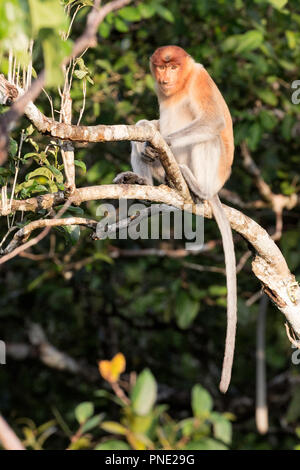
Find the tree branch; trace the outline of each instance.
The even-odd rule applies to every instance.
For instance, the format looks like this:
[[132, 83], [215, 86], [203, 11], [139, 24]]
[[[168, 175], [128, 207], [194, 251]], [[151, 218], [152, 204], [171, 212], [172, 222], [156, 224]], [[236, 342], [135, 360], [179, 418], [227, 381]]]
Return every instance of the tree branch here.
[[[186, 199], [192, 202], [188, 188], [173, 154], [160, 133], [150, 122], [142, 126], [128, 125], [113, 125], [79, 126], [58, 122], [47, 117], [41, 113], [35, 105], [31, 102], [25, 107], [25, 114], [37, 129], [40, 132], [62, 140], [67, 140], [75, 142], [86, 142], [90, 143], [99, 142], [126, 141], [138, 141], [143, 142], [147, 141], [160, 152], [160, 160], [165, 170], [171, 185]], [[20, 92], [20, 89], [15, 88], [2, 76], [0, 76], [0, 89], [2, 89], [0, 96], [0, 104], [8, 100], [13, 100], [14, 91]], [[5, 86], [8, 90], [5, 94]]]
[[[254, 273], [262, 283], [265, 291], [290, 323], [296, 334], [300, 336], [300, 288], [294, 277], [290, 272], [281, 251], [265, 230], [257, 223], [236, 209], [223, 205], [225, 211], [232, 228], [242, 235], [253, 247], [257, 253], [252, 263], [252, 268]], [[183, 197], [176, 191], [166, 186], [112, 185], [102, 185], [76, 189], [70, 197], [69, 202], [79, 205], [83, 202], [94, 200], [113, 199], [136, 199], [164, 203], [208, 218], [212, 217], [210, 208], [208, 204], [187, 204]], [[63, 196], [56, 194], [51, 194], [23, 201], [13, 200], [12, 205], [13, 210], [25, 210], [34, 211], [41, 208], [49, 208], [53, 206], [55, 200], [59, 200]], [[18, 248], [22, 250], [23, 246]]]

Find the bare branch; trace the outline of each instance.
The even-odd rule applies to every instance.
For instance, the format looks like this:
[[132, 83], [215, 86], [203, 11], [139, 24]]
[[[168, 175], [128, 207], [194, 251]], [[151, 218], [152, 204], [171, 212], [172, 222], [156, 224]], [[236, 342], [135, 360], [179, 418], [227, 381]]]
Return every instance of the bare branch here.
[[274, 194], [271, 188], [264, 180], [261, 174], [260, 170], [257, 166], [255, 162], [252, 158], [248, 148], [244, 141], [241, 145], [241, 151], [243, 159], [244, 166], [248, 172], [254, 179], [256, 185], [260, 193], [265, 200], [269, 202], [275, 214], [276, 218], [276, 227], [275, 232], [272, 237], [275, 241], [281, 239], [283, 226], [282, 217], [283, 208], [287, 208], [289, 210], [293, 209], [298, 203], [298, 197], [295, 193], [289, 196], [281, 194]]
[[[27, 242], [23, 245], [18, 247], [17, 244], [15, 249], [14, 249], [9, 253], [0, 258], [0, 264], [3, 264], [10, 259], [11, 259], [19, 254], [28, 248], [36, 244], [40, 241], [45, 237], [46, 237], [49, 232], [51, 228], [51, 224], [48, 224], [44, 230], [36, 237]], [[55, 216], [54, 219], [61, 217], [68, 208], [70, 206], [71, 202], [70, 201], [66, 201], [62, 208], [59, 211]], [[36, 222], [39, 223], [39, 222], [43, 222], [43, 219], [39, 219], [41, 220], [34, 221], [33, 224]], [[25, 235], [25, 240], [29, 237]], [[27, 226], [24, 227], [25, 231]], [[13, 241], [14, 242], [14, 238]]]
[[[75, 217], [66, 217], [68, 218], [57, 219], [59, 218], [47, 219], [41, 219], [31, 222], [16, 232], [13, 238], [5, 249], [0, 252], [3, 255], [10, 253], [18, 247], [24, 244], [28, 239], [33, 231], [37, 229], [42, 228], [48, 227], [49, 229], [53, 227], [63, 226], [78, 225], [83, 225], [90, 228], [95, 228], [98, 222], [90, 219]], [[5, 262], [5, 256], [0, 259], [0, 264]], [[23, 245], [22, 249], [23, 250], [25, 249]]]
[[196, 250], [189, 250], [182, 248], [173, 249], [167, 248], [156, 248], [134, 249], [122, 249], [116, 246], [112, 245], [109, 249], [109, 253], [112, 258], [127, 257], [153, 256], [174, 258], [176, 259], [180, 258], [184, 258], [188, 256], [193, 256], [208, 252], [214, 249], [217, 245], [221, 244], [221, 240], [216, 240], [205, 243], [200, 249]]
[[[300, 288], [294, 277], [290, 272], [283, 256], [280, 250], [265, 230], [257, 223], [236, 209], [223, 205], [225, 211], [232, 228], [242, 235], [254, 248], [257, 253], [252, 263], [254, 273], [262, 283], [265, 291], [287, 319], [296, 333], [300, 336], [300, 318], [299, 314], [300, 302]], [[69, 198], [69, 202], [79, 206], [82, 202], [109, 199], [137, 199], [163, 203], [210, 218], [212, 217], [211, 210], [207, 203], [199, 204], [187, 204], [184, 198], [176, 191], [166, 186], [114, 185], [102, 185], [77, 189]], [[34, 211], [40, 208], [49, 208], [53, 206], [54, 202], [64, 197], [63, 193], [58, 193], [22, 201], [12, 201], [12, 210], [26, 210]], [[45, 230], [49, 231], [51, 227], [47, 227], [39, 236], [43, 235]], [[16, 250], [23, 251], [23, 245]], [[5, 256], [10, 257], [12, 253]]]

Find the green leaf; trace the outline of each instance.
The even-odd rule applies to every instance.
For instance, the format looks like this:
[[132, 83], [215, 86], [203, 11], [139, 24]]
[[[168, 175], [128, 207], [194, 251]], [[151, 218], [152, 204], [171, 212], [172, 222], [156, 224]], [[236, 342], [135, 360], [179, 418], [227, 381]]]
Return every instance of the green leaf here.
[[151, 410], [156, 400], [157, 392], [157, 385], [154, 377], [149, 369], [145, 369], [140, 373], [138, 377], [135, 385], [131, 393], [132, 406], [133, 410], [136, 414], [140, 416], [144, 416], [148, 414]]
[[293, 115], [291, 114], [286, 114], [281, 124], [280, 128], [281, 134], [286, 141], [290, 141], [292, 136], [292, 130], [295, 123], [295, 120]]
[[81, 432], [83, 433], [87, 433], [85, 432], [89, 431], [99, 425], [102, 420], [103, 420], [104, 414], [103, 412], [102, 414], [96, 415], [87, 420], [83, 426], [82, 425]]
[[109, 72], [113, 71], [112, 70], [112, 66], [111, 63], [107, 60], [101, 59], [97, 59], [96, 64], [98, 65], [105, 70]]
[[275, 115], [271, 112], [266, 110], [262, 110], [259, 114], [259, 118], [261, 123], [265, 130], [269, 131], [273, 130], [277, 123], [277, 119]]
[[285, 32], [285, 33], [289, 48], [294, 50], [297, 44], [297, 37], [295, 32], [289, 30]]
[[139, 3], [138, 7], [137, 7], [142, 17], [143, 18], [148, 19], [154, 15], [156, 11], [154, 5], [150, 4]]
[[207, 414], [211, 412], [213, 405], [213, 401], [211, 395], [202, 386], [197, 384], [193, 387], [192, 391], [192, 395], [191, 404], [194, 416], [199, 417], [203, 416], [203, 414]]
[[171, 11], [159, 4], [155, 6], [156, 11], [158, 14], [160, 16], [167, 21], [171, 23], [173, 23], [175, 19]]
[[124, 441], [116, 440], [110, 440], [103, 443], [97, 445], [94, 449], [95, 450], [130, 450], [130, 446], [126, 443]]
[[274, 92], [268, 88], [266, 88], [257, 91], [257, 95], [266, 103], [272, 106], [276, 106], [278, 102], [278, 99]]
[[18, 149], [18, 143], [14, 140], [15, 139], [9, 138], [9, 143], [8, 152], [9, 156], [13, 158], [14, 157], [17, 155]]
[[269, 3], [277, 9], [280, 10], [288, 3], [288, 0], [268, 0]]
[[282, 68], [283, 68], [288, 71], [293, 71], [297, 70], [297, 65], [293, 62], [282, 59], [279, 59], [278, 62]]
[[26, 129], [26, 135], [28, 136], [32, 135], [35, 130], [35, 129], [31, 123]]
[[179, 426], [182, 431], [183, 436], [190, 436], [194, 434], [195, 430], [195, 418], [193, 417], [191, 418], [187, 418], [181, 421], [180, 420]]
[[27, 141], [33, 146], [37, 153], [39, 151], [39, 147], [37, 143], [31, 138], [28, 138]]
[[31, 22], [34, 35], [37, 35], [38, 31], [43, 28], [47, 28], [53, 29], [58, 32], [62, 30], [67, 30], [69, 23], [69, 19], [64, 10], [63, 6], [56, 0], [28, 0], [30, 11]]
[[238, 39], [239, 35], [233, 35], [226, 38], [221, 46], [223, 51], [228, 52], [233, 50], [237, 47], [238, 43]]
[[250, 30], [243, 34], [239, 34], [230, 36], [226, 38], [221, 48], [226, 52], [230, 51], [234, 51], [237, 53], [242, 53], [249, 52], [257, 48], [263, 44], [263, 35], [261, 31], [255, 30]]
[[101, 260], [107, 262], [109, 264], [114, 264], [114, 260], [105, 253], [98, 252], [94, 254], [94, 259], [97, 260]]
[[28, 158], [37, 157], [39, 158], [40, 156], [40, 154], [36, 152], [28, 152], [30, 153], [26, 153], [23, 157], [24, 160]]
[[82, 169], [85, 174], [86, 172], [86, 166], [84, 162], [83, 161], [75, 160], [74, 161], [75, 166], [76, 166]]
[[226, 286], [218, 285], [212, 285], [209, 287], [209, 291], [208, 291], [210, 296], [213, 296], [217, 297], [221, 296], [225, 296], [227, 292], [227, 290]]
[[[84, 210], [81, 207], [77, 206], [69, 206], [68, 210], [64, 213], [66, 214], [71, 213], [78, 215], [76, 216], [82, 216], [84, 214]], [[61, 208], [63, 206], [57, 206], [57, 209]]]
[[238, 41], [238, 45], [236, 49], [236, 53], [241, 53], [251, 51], [259, 47], [263, 42], [263, 35], [261, 31], [253, 30], [252, 30], [240, 35], [239, 36]]
[[[67, 233], [69, 239], [68, 241], [73, 245], [75, 245], [78, 241], [80, 237], [80, 226], [76, 225], [67, 225], [60, 228]], [[52, 191], [52, 192], [56, 192], [57, 190], [56, 188], [56, 191]]]
[[232, 425], [229, 420], [228, 420], [223, 416], [217, 413], [212, 413], [211, 417], [210, 417], [213, 423], [213, 427], [214, 437], [219, 440], [223, 441], [226, 444], [230, 444], [232, 440]]
[[123, 20], [118, 17], [116, 17], [114, 22], [116, 29], [120, 32], [128, 32], [129, 30], [128, 26], [127, 25]]
[[101, 23], [99, 27], [99, 31], [100, 35], [104, 38], [108, 38], [111, 30], [111, 26], [106, 22], [105, 21]]
[[12, 175], [13, 174], [10, 170], [6, 168], [0, 167], [0, 175], [3, 177], [7, 177]]
[[81, 57], [79, 57], [76, 61], [76, 66], [77, 64], [80, 69], [81, 70], [88, 71], [88, 70], [84, 62], [84, 59]]
[[[53, 193], [57, 192], [58, 190], [58, 188], [56, 184], [52, 181], [48, 181], [47, 183], [49, 186], [50, 192]], [[40, 182], [42, 182], [41, 180]]]
[[54, 34], [46, 34], [45, 38], [42, 42], [43, 51], [46, 73], [46, 82], [47, 86], [52, 87], [59, 85], [63, 79], [63, 75], [61, 70], [61, 66], [62, 60], [66, 57], [71, 53], [72, 43], [70, 40], [64, 41], [58, 36]]
[[118, 13], [123, 19], [133, 22], [140, 21], [141, 17], [141, 14], [138, 8], [127, 6], [129, 7], [125, 7], [119, 10]]
[[47, 168], [43, 167], [42, 168], [38, 168], [35, 170], [26, 175], [25, 180], [27, 181], [36, 177], [41, 176], [45, 177], [46, 179], [51, 180], [53, 176], [52, 172]]
[[246, 139], [247, 143], [248, 143], [249, 149], [253, 151], [256, 150], [261, 139], [262, 133], [262, 129], [259, 123], [255, 121], [255, 123], [251, 125], [249, 131], [248, 130], [248, 135]]
[[62, 172], [52, 165], [48, 164], [47, 167], [53, 174], [55, 178], [58, 183], [62, 183], [64, 178]]
[[75, 409], [75, 416], [80, 425], [84, 423], [93, 415], [94, 411], [94, 406], [92, 402], [82, 402], [82, 403], [78, 405]]
[[86, 77], [86, 79], [90, 84], [94, 85], [94, 81], [93, 80], [88, 74]]
[[77, 78], [81, 80], [82, 79], [88, 75], [88, 72], [83, 70], [76, 70], [75, 69], [74, 74]]
[[176, 295], [175, 317], [177, 323], [180, 328], [185, 329], [189, 327], [197, 315], [199, 308], [199, 302], [196, 300], [191, 298], [186, 291], [182, 290]]

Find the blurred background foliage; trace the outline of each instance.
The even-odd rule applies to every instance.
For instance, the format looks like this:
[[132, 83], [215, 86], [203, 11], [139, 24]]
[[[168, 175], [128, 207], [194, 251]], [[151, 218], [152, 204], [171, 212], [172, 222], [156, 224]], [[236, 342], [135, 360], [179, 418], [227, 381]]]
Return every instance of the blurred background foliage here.
[[[15, 258], [1, 267], [0, 338], [8, 344], [7, 365], [0, 367], [0, 409], [30, 448], [64, 448], [80, 440], [77, 448], [105, 446], [108, 431], [113, 436], [121, 435], [135, 412], [132, 403], [121, 413], [107, 383], [96, 373], [98, 360], [112, 357], [121, 350], [126, 357], [128, 370], [146, 375], [146, 379], [155, 382], [155, 397], [148, 397], [152, 431], [149, 423], [139, 431], [158, 448], [191, 442], [195, 448], [228, 445], [234, 449], [293, 449], [298, 443], [297, 424], [300, 416], [299, 365], [292, 365], [292, 350], [284, 329], [283, 315], [269, 303], [266, 330], [270, 433], [261, 437], [255, 429], [255, 333], [259, 301], [247, 303], [261, 286], [252, 273], [249, 259], [238, 276], [239, 314], [236, 354], [230, 391], [224, 397], [218, 391], [226, 324], [225, 305], [227, 304], [224, 274], [215, 272], [198, 272], [187, 267], [185, 261], [207, 266], [225, 266], [220, 245], [205, 254], [176, 259], [167, 256], [123, 256], [124, 250], [152, 248], [175, 249], [184, 247], [180, 241], [91, 240], [87, 229], [57, 229], [33, 249], [30, 256]], [[80, 124], [134, 124], [139, 118], [156, 119], [158, 109], [147, 60], [156, 47], [173, 43], [184, 48], [198, 61], [204, 64], [224, 95], [234, 119], [235, 161], [231, 178], [226, 186], [245, 202], [261, 200], [253, 179], [242, 166], [240, 144], [245, 141], [271, 190], [288, 195], [299, 192], [300, 136], [299, 106], [292, 103], [292, 81], [300, 79], [300, 9], [298, 0], [141, 0], [108, 15], [99, 28], [98, 46], [87, 51], [75, 67], [71, 95], [73, 100], [73, 123], [77, 122], [83, 102], [83, 87], [86, 87], [86, 106]], [[23, 51], [30, 38], [34, 36], [33, 65], [38, 74], [44, 63], [48, 72], [47, 91], [52, 97], [54, 110], [59, 109], [60, 102], [57, 86], [61, 78], [58, 63], [71, 50], [71, 44], [82, 33], [91, 1], [66, 1], [71, 17], [78, 8], [69, 39], [62, 41], [59, 31], [68, 29], [69, 20], [58, 0], [8, 0], [0, 5], [1, 73], [8, 73], [8, 48], [12, 46], [25, 64], [28, 59]], [[10, 159], [0, 171], [1, 184], [11, 187], [17, 163], [19, 166], [16, 197], [22, 198], [64, 189], [62, 158], [50, 138], [38, 134], [25, 118], [11, 136]], [[109, 184], [117, 173], [129, 169], [129, 143], [76, 145], [77, 186]], [[40, 324], [50, 344], [69, 355], [81, 365], [81, 373], [74, 374], [49, 367], [41, 361], [41, 347], [35, 345], [31, 324]], [[284, 229], [279, 245], [298, 280], [300, 276], [299, 205], [284, 213]], [[275, 232], [275, 215], [269, 208], [242, 210], [273, 234]], [[203, 410], [196, 410], [191, 418], [191, 391], [201, 394], [207, 411], [205, 428], [202, 429]], [[84, 203], [80, 208], [70, 208], [69, 213], [95, 217], [98, 202]], [[220, 237], [214, 221], [205, 221], [205, 241], [216, 240]], [[17, 214], [14, 224], [22, 225], [46, 214]], [[51, 116], [51, 108], [45, 93], [35, 103], [47, 116]], [[246, 242], [237, 235], [235, 244], [238, 261], [248, 249]], [[95, 419], [86, 429], [97, 429], [95, 440], [84, 437], [81, 428], [90, 419]], [[10, 217], [1, 221], [1, 236], [6, 234]], [[138, 443], [122, 439], [122, 444], [110, 444], [138, 448]], [[20, 347], [32, 343], [29, 354], [20, 353]], [[189, 420], [202, 415], [200, 429]], [[18, 155], [21, 129], [26, 139]], [[129, 388], [131, 374], [123, 374]], [[178, 432], [184, 420], [186, 434]], [[167, 404], [168, 414], [161, 418]], [[219, 419], [219, 434], [215, 430]]]

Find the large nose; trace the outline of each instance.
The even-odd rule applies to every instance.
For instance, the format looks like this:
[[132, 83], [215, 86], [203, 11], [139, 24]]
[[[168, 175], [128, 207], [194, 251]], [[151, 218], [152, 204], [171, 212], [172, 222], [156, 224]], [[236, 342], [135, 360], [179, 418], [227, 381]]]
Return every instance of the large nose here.
[[161, 78], [161, 83], [164, 84], [168, 84], [170, 81], [170, 72], [169, 68], [165, 68], [167, 69], [165, 70], [163, 76]]

